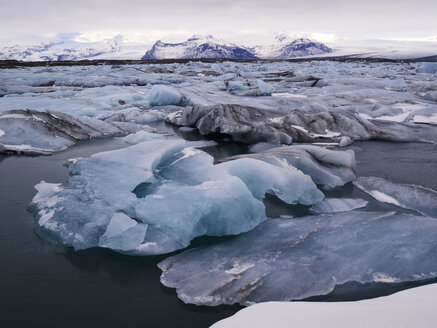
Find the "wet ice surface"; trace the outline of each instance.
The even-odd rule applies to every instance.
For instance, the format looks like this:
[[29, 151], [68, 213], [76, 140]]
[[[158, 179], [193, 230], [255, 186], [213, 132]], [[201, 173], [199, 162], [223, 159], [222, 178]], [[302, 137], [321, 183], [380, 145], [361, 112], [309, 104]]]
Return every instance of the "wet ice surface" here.
[[212, 310], [200, 309], [182, 304], [173, 291], [162, 287], [159, 282], [160, 271], [156, 265], [164, 257], [135, 257], [122, 255], [101, 249], [94, 249], [78, 252], [53, 248], [35, 234], [33, 227], [34, 217], [27, 210], [27, 206], [35, 194], [34, 185], [41, 181], [66, 183], [69, 176], [63, 164], [70, 158], [87, 157], [97, 152], [125, 147], [125, 143], [113, 138], [82, 142], [64, 151], [48, 156], [29, 157], [0, 155], [0, 206], [2, 210], [0, 217], [0, 253], [2, 278], [0, 280], [0, 326], [5, 327], [42, 326], [47, 327], [57, 327], [62, 320], [64, 327], [95, 326], [104, 324], [108, 327], [118, 327], [123, 325], [135, 327], [144, 325], [144, 314], [148, 314], [148, 327], [169, 327], [176, 326], [182, 322], [190, 322], [190, 326], [202, 328], [211, 325], [216, 321], [235, 313], [238, 307], [221, 308]]
[[41, 112], [33, 110], [10, 110], [0, 114], [0, 153], [37, 154], [48, 155], [54, 152], [64, 150], [78, 141], [86, 139], [128, 134], [148, 127], [139, 126], [139, 125], [121, 122], [107, 122], [92, 118], [86, 117], [76, 117], [63, 113], [55, 111], [47, 111]]
[[437, 217], [437, 192], [431, 189], [415, 185], [403, 184], [396, 184], [381, 178], [373, 177], [361, 177], [353, 183], [359, 188], [373, 197], [378, 201], [391, 204], [416, 211], [421, 214], [426, 216]]
[[[103, 298], [88, 295], [106, 295], [111, 308], [120, 308], [123, 285], [133, 294], [146, 302], [162, 297], [162, 291], [155, 291], [150, 296], [141, 284], [157, 287], [158, 271], [152, 268], [165, 257], [140, 260], [99, 250], [72, 252], [67, 247], [67, 256], [54, 254], [29, 236], [31, 218], [24, 210], [39, 189], [31, 209], [35, 212], [35, 227], [39, 235], [58, 246], [72, 246], [77, 249], [100, 247], [137, 255], [164, 253], [187, 247], [227, 249], [222, 259], [230, 264], [249, 257], [254, 267], [230, 267], [220, 273], [233, 281], [242, 293], [213, 293], [224, 280], [215, 280], [204, 270], [209, 264], [200, 257], [192, 259], [182, 251], [176, 258], [185, 258], [183, 265], [204, 272], [198, 281], [216, 305], [277, 297], [274, 288], [265, 289], [256, 283], [257, 273], [280, 272], [281, 264], [298, 273], [307, 253], [318, 256], [329, 265], [351, 250], [332, 244], [329, 250], [317, 248], [306, 238], [296, 264], [270, 261], [269, 268], [260, 270], [258, 254], [246, 253], [232, 258], [232, 245], [258, 233], [255, 243], [266, 245], [274, 252], [281, 239], [262, 238], [263, 229], [281, 221], [300, 224], [303, 231], [321, 218], [320, 225], [332, 233], [333, 239], [318, 230], [316, 241], [332, 241], [337, 233], [353, 238], [349, 232], [360, 232], [364, 242], [385, 224], [384, 229], [401, 231], [403, 248], [399, 250], [389, 232], [379, 240], [379, 245], [416, 267], [383, 267], [384, 262], [370, 248], [367, 258], [354, 257], [358, 267], [367, 266], [376, 276], [364, 271], [342, 270], [336, 283], [315, 269], [313, 277], [322, 283], [305, 294], [283, 289], [282, 296], [291, 299], [314, 296], [336, 299], [359, 299], [384, 294], [422, 283], [423, 279], [434, 277], [431, 261], [407, 261], [408, 250], [421, 259], [435, 244], [427, 234], [432, 232], [435, 219], [420, 215], [435, 216], [431, 206], [422, 203], [417, 209], [399, 198], [391, 189], [383, 193], [400, 204], [380, 201], [350, 183], [353, 179], [372, 176], [384, 179], [395, 191], [413, 185], [420, 191], [437, 189], [436, 128], [437, 89], [435, 73], [421, 64], [307, 62], [303, 63], [224, 63], [212, 64], [198, 63], [154, 65], [26, 68], [0, 71], [0, 111], [16, 110], [59, 111], [83, 122], [98, 120], [100, 128], [110, 126], [125, 129], [122, 134], [142, 130], [123, 139], [113, 139], [105, 150], [105, 139], [91, 141], [89, 151], [77, 151], [87, 137], [63, 139], [45, 128], [30, 122], [34, 136], [41, 132], [44, 149], [68, 149], [47, 157], [0, 157], [3, 208], [7, 208], [3, 240], [2, 263], [18, 263], [4, 271], [10, 284], [1, 289], [14, 301], [0, 308], [17, 311], [21, 293], [38, 305], [34, 317], [51, 321], [43, 314], [42, 307], [57, 305], [42, 295], [48, 293], [61, 304], [68, 293], [85, 302], [100, 304], [88, 320], [108, 311]], [[191, 288], [193, 284], [178, 283], [186, 273], [180, 271], [176, 259], [174, 269], [166, 266], [163, 281], [184, 291], [182, 300], [200, 304], [204, 293]], [[28, 144], [35, 138], [15, 133], [6, 125], [0, 127], [0, 140], [14, 140], [16, 148]], [[50, 279], [54, 275], [69, 276], [73, 281], [56, 293]], [[194, 327], [198, 313], [172, 308], [177, 318], [188, 318]], [[217, 308], [206, 314], [200, 327], [225, 314]], [[381, 215], [380, 219], [356, 227], [350, 218], [368, 218]], [[46, 265], [55, 258], [61, 262], [73, 257], [79, 265]], [[123, 271], [116, 283], [104, 276], [118, 270]], [[230, 104], [222, 115], [210, 116], [210, 108], [218, 112], [222, 104]], [[427, 143], [376, 141], [356, 141], [356, 140], [423, 140]], [[73, 298], [65, 311], [75, 314], [79, 308]], [[235, 195], [247, 205], [240, 208], [231, 202]], [[223, 236], [227, 234], [240, 234], [236, 237], [196, 238], [203, 235]], [[130, 302], [123, 309], [126, 319], [135, 302]], [[338, 217], [346, 221], [340, 230], [335, 229]], [[308, 273], [297, 280], [311, 284]], [[224, 218], [218, 226], [213, 224], [216, 216]], [[296, 145], [300, 141], [325, 146]], [[98, 270], [85, 263], [102, 263]], [[70, 173], [61, 165], [69, 159]], [[280, 185], [284, 176], [294, 183]], [[101, 153], [112, 148], [121, 148], [116, 152]], [[156, 313], [167, 306], [155, 305]], [[427, 244], [419, 250], [417, 240]], [[254, 281], [244, 275], [254, 272]], [[166, 212], [164, 223], [157, 221]], [[145, 272], [149, 278], [136, 278]], [[420, 230], [429, 224], [429, 232]], [[151, 134], [152, 128], [162, 134]], [[7, 123], [18, 124], [17, 118]], [[325, 147], [335, 151], [333, 156]], [[280, 143], [293, 145], [284, 148]]]
[[361, 283], [374, 283], [378, 282], [391, 283], [429, 279], [437, 276], [437, 245], [433, 243], [437, 229], [437, 219], [390, 212], [365, 212], [353, 211], [346, 213], [304, 217], [293, 219], [276, 219], [265, 222], [252, 231], [237, 237], [231, 241], [217, 245], [190, 250], [168, 258], [158, 265], [163, 271], [161, 281], [165, 286], [177, 288], [178, 295], [184, 302], [200, 305], [240, 304], [249, 305], [255, 303], [269, 301], [289, 301], [327, 294], [332, 291], [335, 285], [353, 281]]
[[[148, 255], [168, 253], [188, 246], [191, 240], [202, 235], [215, 236], [234, 235], [251, 230], [261, 222], [267, 219], [262, 201], [267, 193], [271, 193], [288, 204], [298, 203], [308, 205], [317, 204], [324, 197], [311, 178], [292, 166], [285, 168], [254, 159], [246, 158], [213, 165], [213, 157], [202, 151], [186, 145], [184, 141], [161, 138], [157, 135], [141, 133], [143, 142], [118, 150], [94, 154], [90, 158], [74, 160], [69, 166], [70, 177], [67, 187], [43, 182], [35, 186], [38, 192], [29, 207], [36, 215], [36, 230], [44, 238], [65, 246], [71, 246], [77, 250], [99, 246], [134, 255]], [[126, 138], [132, 142], [134, 135]]]

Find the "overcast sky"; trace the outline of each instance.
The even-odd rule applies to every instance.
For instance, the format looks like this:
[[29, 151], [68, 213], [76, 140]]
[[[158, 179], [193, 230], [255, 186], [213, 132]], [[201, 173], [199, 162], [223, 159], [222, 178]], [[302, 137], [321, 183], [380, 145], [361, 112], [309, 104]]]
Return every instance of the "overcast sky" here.
[[317, 0], [272, 0], [268, 1], [210, 0], [157, 0], [151, 1], [143, 0], [0, 0], [0, 34], [9, 38], [21, 35], [52, 35], [62, 32], [88, 32], [88, 35], [104, 35], [113, 33], [147, 35], [153, 37], [165, 34], [178, 34], [183, 35], [196, 33], [227, 34], [235, 33], [241, 35], [252, 33], [281, 32], [279, 31], [317, 33], [328, 38], [332, 35], [362, 38], [414, 38], [421, 39], [437, 35], [437, 0], [376, 0], [356, 1], [334, 0], [329, 1]]

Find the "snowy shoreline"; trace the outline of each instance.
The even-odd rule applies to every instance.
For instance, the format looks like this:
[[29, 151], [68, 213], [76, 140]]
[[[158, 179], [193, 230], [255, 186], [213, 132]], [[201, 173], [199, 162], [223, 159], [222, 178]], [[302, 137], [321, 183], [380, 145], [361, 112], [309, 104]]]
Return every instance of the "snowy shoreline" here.
[[259, 303], [239, 311], [235, 315], [214, 324], [210, 328], [231, 328], [244, 327], [259, 328], [270, 327], [281, 328], [298, 327], [305, 328], [324, 327], [328, 328], [332, 327], [341, 328], [346, 327], [365, 328], [369, 327], [376, 328], [390, 327], [403, 328], [434, 328], [437, 320], [437, 313], [435, 309], [437, 298], [437, 284], [433, 284], [402, 291], [392, 295], [374, 299], [351, 302], [273, 302]]

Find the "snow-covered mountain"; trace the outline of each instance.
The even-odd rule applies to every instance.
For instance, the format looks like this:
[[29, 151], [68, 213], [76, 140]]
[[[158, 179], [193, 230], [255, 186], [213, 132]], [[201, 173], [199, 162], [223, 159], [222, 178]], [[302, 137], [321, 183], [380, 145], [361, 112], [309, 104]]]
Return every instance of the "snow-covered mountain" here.
[[300, 38], [290, 43], [283, 46], [279, 49], [280, 53], [276, 58], [289, 58], [305, 56], [314, 55], [319, 55], [333, 52], [333, 50], [322, 43], [318, 42], [310, 41], [312, 40]]
[[94, 58], [101, 55], [111, 53], [117, 53], [120, 49], [120, 45], [122, 38], [121, 34], [115, 37], [97, 42], [77, 42], [71, 39], [64, 39], [52, 41], [42, 42], [35, 44], [16, 44], [10, 42], [1, 48], [0, 49], [0, 59], [3, 60], [46, 61], [52, 61], [75, 60]]
[[255, 54], [261, 58], [270, 58], [283, 59], [317, 55], [321, 55], [333, 52], [333, 50], [322, 43], [313, 41], [309, 40], [311, 39], [303, 38], [293, 39], [285, 34], [280, 34], [275, 37], [274, 43], [269, 45], [259, 46], [254, 47]]
[[8, 41], [0, 39], [0, 60], [43, 61], [55, 61], [88, 59], [151, 60], [155, 59], [206, 58], [241, 59], [282, 59], [304, 57], [325, 57], [329, 56], [369, 57], [393, 59], [410, 59], [437, 56], [437, 39], [428, 41], [410, 41], [353, 39], [339, 38], [329, 43], [332, 49], [324, 44], [307, 38], [293, 38], [286, 34], [269, 33], [263, 36], [251, 35], [233, 37], [228, 35], [232, 42], [221, 40], [210, 35], [204, 36], [195, 35], [182, 42], [179, 35], [162, 35], [161, 41], [155, 41], [157, 37], [153, 38], [145, 33], [142, 37], [125, 35], [98, 35], [76, 32], [72, 33], [62, 33], [50, 38], [32, 36]]
[[218, 58], [241, 59], [270, 58], [275, 58], [282, 59], [324, 54], [332, 52], [332, 49], [321, 43], [301, 38], [296, 40], [292, 39], [286, 35], [282, 34], [275, 37], [274, 44], [265, 46], [256, 46], [251, 48], [226, 42], [221, 40], [218, 40], [209, 35], [205, 37], [199, 36], [195, 36], [181, 43], [165, 43], [161, 41], [157, 41], [150, 50], [148, 50], [142, 59], [146, 60], [161, 59], [188, 58]]
[[187, 58], [216, 58], [239, 59], [257, 59], [256, 55], [250, 49], [220, 40], [215, 39], [210, 35], [206, 36], [194, 36], [183, 42], [179, 43], [165, 43], [161, 41], [157, 41], [150, 50], [149, 49], [142, 58], [143, 60], [164, 59]]

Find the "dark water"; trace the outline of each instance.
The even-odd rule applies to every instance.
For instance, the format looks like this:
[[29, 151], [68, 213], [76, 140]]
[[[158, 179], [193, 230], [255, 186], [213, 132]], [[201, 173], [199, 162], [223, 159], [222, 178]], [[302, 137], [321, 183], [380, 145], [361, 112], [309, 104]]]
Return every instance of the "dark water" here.
[[[106, 250], [94, 249], [78, 252], [69, 251], [61, 253], [54, 251], [35, 235], [33, 228], [33, 216], [25, 210], [35, 193], [33, 186], [42, 180], [49, 182], [67, 182], [67, 169], [61, 165], [69, 158], [88, 156], [93, 153], [125, 146], [122, 142], [112, 139], [82, 143], [67, 150], [47, 157], [0, 157], [0, 327], [207, 327], [213, 323], [238, 311], [239, 306], [211, 308], [186, 305], [179, 301], [174, 290], [162, 287], [159, 282], [160, 272], [156, 264], [165, 257], [128, 257]], [[352, 145], [357, 155], [357, 174], [379, 176], [395, 182], [417, 184], [437, 190], [437, 149], [435, 145], [414, 143], [363, 142]], [[331, 300], [350, 300], [385, 295], [414, 285], [390, 286], [386, 285], [368, 286], [349, 284], [336, 289], [333, 293], [318, 299]], [[371, 201], [367, 209], [392, 210], [396, 207], [378, 203], [348, 183], [345, 187], [328, 192], [331, 197], [361, 197]], [[273, 217], [281, 214], [306, 215], [307, 207], [296, 208], [280, 202], [271, 196], [266, 201], [268, 215]], [[227, 145], [208, 150], [218, 158], [246, 150], [238, 145]], [[195, 244], [217, 242], [217, 239], [196, 239]]]
[[0, 157], [0, 327], [175, 327], [179, 326], [200, 327], [207, 327], [213, 323], [236, 312], [240, 307], [202, 308], [186, 305], [179, 301], [174, 290], [162, 287], [159, 282], [161, 272], [155, 265], [165, 257], [136, 257], [124, 256], [107, 250], [95, 249], [78, 252], [57, 253], [36, 236], [33, 230], [33, 216], [25, 210], [36, 192], [33, 186], [42, 180], [49, 182], [66, 182], [68, 178], [67, 169], [62, 165], [68, 158], [83, 157], [96, 152], [124, 147], [124, 143], [111, 139], [84, 143], [51, 156], [27, 157], [22, 156]]

